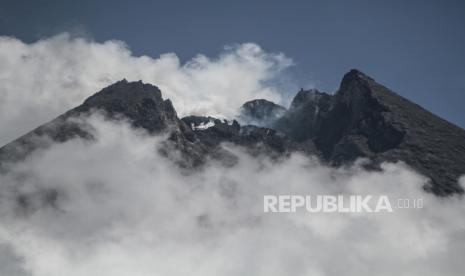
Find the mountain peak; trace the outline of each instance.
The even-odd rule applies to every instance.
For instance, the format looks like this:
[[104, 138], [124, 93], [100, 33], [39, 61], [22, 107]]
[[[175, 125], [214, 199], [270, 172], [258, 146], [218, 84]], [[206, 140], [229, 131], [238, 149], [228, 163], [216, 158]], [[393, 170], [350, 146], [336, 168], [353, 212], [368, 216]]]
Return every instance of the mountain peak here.
[[283, 116], [286, 111], [284, 107], [267, 100], [263, 99], [256, 99], [247, 102], [242, 105], [241, 109], [241, 113], [239, 119], [242, 123], [246, 124], [250, 124], [259, 126], [268, 127], [272, 126], [279, 117]]
[[137, 102], [142, 99], [147, 98], [152, 99], [156, 101], [162, 101], [161, 91], [158, 87], [151, 84], [146, 84], [141, 81], [133, 82], [129, 82], [125, 79], [114, 83], [96, 93], [92, 96], [85, 100], [84, 105], [97, 105], [102, 102], [111, 101], [118, 99], [122, 101], [131, 102]]
[[362, 72], [356, 69], [352, 69], [347, 73], [345, 74], [341, 82], [340, 87], [340, 91], [343, 90], [351, 90], [354, 86], [358, 86], [365, 85], [372, 82], [375, 82], [375, 80]]
[[142, 127], [151, 132], [158, 132], [166, 128], [170, 124], [178, 124], [179, 122], [176, 112], [170, 100], [163, 100], [160, 89], [155, 85], [143, 83], [142, 81], [128, 82], [125, 78], [101, 90], [85, 100], [83, 104], [72, 110], [72, 112], [77, 112], [82, 113], [87, 112], [93, 109], [97, 109], [103, 111], [110, 117], [122, 115], [129, 119], [136, 126]]
[[291, 109], [300, 107], [310, 102], [315, 102], [319, 101], [320, 98], [327, 94], [318, 90], [313, 88], [308, 90], [304, 90], [302, 87], [301, 89], [296, 95], [293, 99], [290, 106]]
[[[19, 160], [41, 145], [36, 142], [36, 137], [46, 136], [56, 142], [63, 142], [76, 137], [85, 138], [92, 138], [92, 134], [80, 125], [72, 122], [69, 118], [96, 110], [100, 111], [111, 119], [126, 118], [135, 127], [139, 127], [151, 133], [169, 132], [169, 139], [185, 156], [186, 164], [199, 164], [209, 156], [221, 158], [226, 155], [218, 147], [224, 142], [230, 142], [246, 147], [253, 152], [262, 152], [282, 154], [294, 151], [318, 155], [323, 161], [336, 166], [346, 164], [362, 157], [369, 158], [374, 166], [386, 161], [391, 162], [402, 161], [431, 179], [430, 190], [439, 195], [448, 195], [452, 193], [463, 193], [463, 189], [456, 181], [465, 171], [465, 131], [436, 116], [385, 87], [363, 73], [354, 69], [344, 76], [339, 90], [334, 96], [314, 89], [298, 91], [289, 109], [283, 107], [263, 99], [252, 100], [242, 106], [240, 118], [242, 123], [248, 124], [242, 127], [236, 122], [219, 121], [209, 117], [190, 117], [179, 120], [171, 101], [162, 99], [161, 91], [156, 86], [139, 81], [131, 83], [124, 79], [105, 88], [90, 97], [81, 105], [69, 111], [51, 122], [47, 123], [0, 149], [0, 170], [2, 166], [2, 160], [12, 161]], [[168, 156], [171, 147], [166, 147], [165, 151]]]
[[88, 132], [89, 127], [68, 119], [91, 113], [96, 111], [101, 113], [110, 120], [118, 120], [123, 118], [130, 122], [133, 127], [143, 129], [149, 133], [154, 134], [160, 133], [166, 131], [172, 140], [188, 138], [189, 140], [191, 134], [188, 127], [179, 119], [171, 101], [163, 99], [160, 90], [157, 86], [143, 83], [142, 81], [130, 82], [124, 79], [108, 86], [86, 99], [82, 104], [57, 117], [53, 120], [42, 125], [0, 149], [0, 168], [1, 170], [2, 160], [20, 160], [36, 149], [46, 145], [39, 144], [37, 137], [45, 137], [45, 140], [49, 140], [56, 142], [63, 142], [78, 137], [86, 139], [92, 138], [92, 133]]
[[369, 76], [361, 71], [357, 69], [351, 69], [349, 72], [344, 75], [343, 80], [347, 78], [351, 78], [354, 79], [354, 78], [363, 80], [367, 80], [374, 81], [374, 79]]

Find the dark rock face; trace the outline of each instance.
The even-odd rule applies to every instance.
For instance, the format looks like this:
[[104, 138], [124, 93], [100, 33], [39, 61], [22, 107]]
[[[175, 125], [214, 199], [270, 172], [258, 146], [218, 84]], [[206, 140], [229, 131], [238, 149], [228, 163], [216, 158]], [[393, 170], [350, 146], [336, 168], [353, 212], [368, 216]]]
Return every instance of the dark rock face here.
[[352, 70], [344, 76], [338, 91], [332, 95], [314, 89], [298, 91], [288, 110], [267, 100], [254, 100], [243, 104], [239, 118], [246, 123], [242, 126], [237, 122], [202, 116], [190, 116], [179, 119], [171, 102], [163, 99], [160, 90], [155, 86], [138, 82], [120, 81], [91, 96], [81, 105], [69, 111], [52, 121], [41, 126], [0, 149], [0, 173], [3, 164], [20, 160], [36, 149], [47, 146], [53, 142], [64, 142], [73, 138], [93, 139], [91, 126], [70, 119], [95, 111], [101, 112], [109, 119], [127, 119], [134, 127], [144, 129], [150, 134], [169, 133], [160, 152], [169, 158], [175, 151], [182, 154], [180, 165], [187, 168], [195, 168], [203, 164], [209, 158], [219, 159], [227, 165], [234, 164], [235, 157], [219, 145], [229, 143], [243, 147], [253, 155], [265, 154], [274, 158], [279, 158], [295, 152], [318, 156], [323, 162], [335, 166], [349, 163], [362, 156], [372, 161], [370, 168], [375, 168], [383, 161], [403, 161], [431, 179], [431, 185], [425, 188], [440, 196], [464, 192], [457, 182], [458, 177], [465, 173], [465, 131], [389, 90], [357, 70]]
[[272, 127], [276, 120], [277, 120], [285, 114], [286, 110], [283, 106], [278, 105], [270, 101], [263, 99], [257, 99], [246, 102], [242, 106], [240, 112], [239, 119], [243, 124], [248, 125], [254, 125], [262, 127]]
[[2, 163], [21, 160], [35, 149], [45, 147], [54, 142], [63, 142], [75, 138], [93, 139], [91, 126], [71, 119], [88, 114], [92, 111], [100, 112], [109, 119], [128, 119], [134, 127], [142, 128], [152, 134], [162, 133], [166, 131], [170, 132], [170, 140], [176, 140], [179, 147], [187, 147], [185, 142], [193, 138], [193, 133], [177, 116], [176, 112], [170, 100], [163, 100], [159, 89], [155, 86], [138, 82], [129, 82], [122, 80], [107, 87], [85, 100], [83, 104], [26, 134], [14, 141], [0, 148], [0, 168]]
[[329, 110], [332, 106], [333, 98], [331, 95], [321, 92], [315, 89], [307, 90], [300, 90], [294, 98], [288, 111], [274, 123], [274, 128], [275, 128], [287, 134], [295, 140], [301, 142], [309, 139], [313, 139], [323, 126], [323, 118], [326, 117]]
[[170, 100], [162, 100], [161, 92], [157, 87], [150, 84], [145, 84], [140, 81], [128, 83], [125, 79], [112, 85], [107, 87], [85, 100], [83, 104], [72, 110], [71, 113], [86, 113], [94, 109], [99, 110], [103, 110], [109, 117], [113, 118], [120, 115], [123, 115], [132, 122], [133, 126], [143, 128], [152, 133], [158, 133], [167, 129], [170, 125], [180, 129], [186, 128], [178, 118], [176, 112]]
[[181, 118], [194, 132], [198, 142], [212, 151], [219, 147], [221, 143], [227, 142], [247, 148], [250, 153], [255, 155], [260, 154], [265, 154], [276, 157], [288, 154], [294, 151], [301, 151], [310, 154], [318, 154], [311, 140], [304, 144], [298, 143], [293, 140], [282, 133], [273, 129], [249, 125], [241, 126], [235, 119], [231, 122], [211, 117], [193, 116]]
[[[373, 153], [381, 153], [398, 146], [403, 139], [404, 133], [403, 129], [393, 120], [387, 103], [380, 101], [376, 98], [376, 94], [385, 93], [393, 93], [384, 88], [375, 92], [365, 84], [375, 81], [356, 71], [352, 71], [344, 77], [339, 91], [333, 98], [332, 107], [321, 118], [321, 126], [318, 130], [315, 137], [315, 141], [325, 157], [337, 162], [351, 160], [360, 156], [369, 156]], [[351, 148], [360, 153], [354, 154], [347, 148]]]
[[[316, 141], [327, 157], [338, 162], [352, 159], [356, 156], [347, 153], [349, 147], [355, 147], [359, 150], [361, 156], [366, 156], [377, 162], [402, 160], [421, 173], [431, 178], [432, 182], [431, 190], [437, 194], [444, 195], [463, 191], [457, 182], [458, 177], [465, 172], [465, 131], [458, 127], [438, 117], [417, 105], [391, 91], [360, 72], [353, 70], [344, 77], [337, 98], [335, 108], [338, 112], [345, 109], [349, 115], [345, 126], [338, 130], [336, 135], [328, 142], [323, 138], [331, 132], [327, 130], [320, 133]], [[332, 116], [327, 124], [336, 121], [338, 116]]]
[[460, 175], [465, 174], [465, 131], [458, 127], [438, 117], [417, 105], [398, 95], [357, 70], [353, 70], [344, 76], [339, 91], [334, 95], [330, 95], [313, 90], [309, 91], [300, 91], [296, 96], [288, 112], [276, 123], [276, 127], [298, 141], [311, 140], [315, 143], [317, 150], [321, 152], [323, 159], [334, 165], [340, 165], [354, 160], [360, 157], [366, 157], [372, 160], [375, 164], [385, 161], [403, 161], [421, 173], [431, 178], [433, 184], [428, 189], [439, 195], [447, 195], [453, 193], [462, 193], [463, 189], [458, 185], [457, 180]]

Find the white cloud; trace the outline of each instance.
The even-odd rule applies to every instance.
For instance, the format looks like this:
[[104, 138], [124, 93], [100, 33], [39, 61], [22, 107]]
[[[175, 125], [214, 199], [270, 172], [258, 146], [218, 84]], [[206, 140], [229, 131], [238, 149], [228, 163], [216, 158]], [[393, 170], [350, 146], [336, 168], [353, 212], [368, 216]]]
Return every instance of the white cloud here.
[[[455, 197], [445, 200], [423, 192], [421, 187], [426, 179], [401, 164], [385, 164], [381, 172], [367, 172], [357, 165], [347, 168], [333, 169], [321, 165], [316, 160], [297, 155], [278, 163], [265, 158], [254, 158], [231, 146], [226, 147], [240, 158], [236, 166], [226, 168], [214, 162], [209, 163], [206, 168], [187, 175], [181, 174], [173, 163], [158, 155], [156, 149], [161, 138], [148, 136], [132, 129], [127, 124], [106, 122], [96, 115], [88, 120], [95, 127], [97, 140], [93, 143], [75, 140], [55, 145], [48, 150], [37, 152], [0, 179], [3, 184], [0, 195], [0, 242], [9, 248], [8, 258], [11, 270], [24, 271], [34, 276], [75, 275], [187, 275], [349, 275], [463, 275], [463, 264], [465, 223], [463, 198]], [[392, 198], [423, 198], [425, 208], [419, 209], [397, 210], [393, 213], [375, 214], [314, 214], [302, 213], [280, 214], [263, 213], [262, 196], [265, 194], [384, 194]], [[21, 215], [14, 199], [19, 192], [40, 195], [39, 191], [51, 188], [61, 191], [56, 208], [41, 206], [39, 197], [32, 198], [30, 215]], [[12, 267], [11, 260], [16, 260], [17, 267]]]
[[[152, 137], [121, 122], [108, 122], [96, 115], [87, 119], [95, 128], [97, 141], [72, 140], [35, 153], [0, 176], [0, 275], [60, 276], [65, 275], [132, 275], [136, 276], [153, 275], [234, 275], [313, 275], [322, 276], [345, 275], [462, 275], [465, 268], [462, 259], [465, 252], [465, 205], [461, 197], [442, 199], [425, 193], [421, 188], [426, 179], [402, 164], [385, 164], [381, 172], [367, 172], [358, 165], [337, 169], [325, 167], [313, 159], [296, 154], [278, 163], [265, 158], [253, 158], [234, 146], [224, 146], [239, 157], [237, 165], [227, 168], [211, 160], [204, 169], [189, 174], [181, 173], [172, 162], [160, 156], [156, 150], [162, 137]], [[278, 89], [265, 84], [292, 63], [282, 54], [267, 53], [254, 44], [242, 44], [228, 48], [218, 57], [213, 59], [200, 55], [182, 65], [175, 54], [166, 54], [155, 59], [147, 56], [135, 57], [122, 42], [110, 41], [99, 43], [63, 34], [28, 45], [14, 38], [0, 37], [0, 143], [5, 143], [40, 124], [79, 104], [88, 96], [111, 83], [123, 78], [153, 83], [161, 88], [165, 98], [171, 98], [180, 115], [195, 113], [231, 117], [245, 100], [262, 97], [280, 102]], [[266, 194], [368, 194], [387, 194], [391, 198], [424, 198], [424, 208], [399, 210], [389, 214], [313, 214], [303, 213], [277, 214], [263, 213], [262, 196]], [[47, 189], [59, 192], [54, 206], [43, 204]], [[18, 195], [27, 195], [22, 208], [18, 203]]]
[[159, 86], [165, 98], [170, 98], [180, 116], [192, 114], [232, 117], [242, 103], [253, 98], [266, 98], [279, 102], [281, 98], [277, 90], [266, 83], [276, 77], [277, 73], [291, 65], [292, 61], [281, 53], [266, 53], [257, 44], [249, 43], [229, 46], [215, 59], [200, 54], [182, 65], [175, 53], [164, 54], [157, 58], [146, 56], [135, 57], [123, 42], [114, 40], [99, 43], [80, 38], [74, 38], [65, 33], [30, 44], [24, 43], [15, 38], [7, 37], [0, 37], [0, 127], [0, 145], [5, 144], [35, 127], [80, 104], [86, 98], [109, 84], [124, 78], [130, 81], [142, 80]]

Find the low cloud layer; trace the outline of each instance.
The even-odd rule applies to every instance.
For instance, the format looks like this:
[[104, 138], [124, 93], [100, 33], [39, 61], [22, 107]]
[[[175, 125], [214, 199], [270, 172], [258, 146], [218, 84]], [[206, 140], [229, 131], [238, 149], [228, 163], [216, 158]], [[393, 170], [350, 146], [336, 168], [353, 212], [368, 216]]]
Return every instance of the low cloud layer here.
[[[35, 153], [23, 162], [12, 167], [10, 173], [1, 176], [0, 209], [0, 274], [45, 276], [66, 275], [187, 275], [326, 275], [462, 275], [464, 267], [462, 257], [465, 252], [465, 205], [461, 198], [442, 199], [426, 193], [421, 188], [426, 179], [402, 164], [385, 164], [380, 172], [367, 172], [358, 165], [337, 169], [322, 166], [317, 160], [297, 155], [277, 163], [266, 158], [254, 158], [232, 146], [224, 146], [240, 158], [236, 166], [227, 168], [212, 161], [202, 170], [188, 174], [181, 173], [172, 161], [157, 154], [157, 148], [162, 137], [154, 137], [133, 129], [123, 122], [109, 122], [96, 115], [87, 119], [95, 129], [96, 141], [72, 140]], [[424, 198], [424, 209], [397, 210], [393, 213], [355, 214], [263, 213], [263, 198], [265, 194], [383, 194], [393, 198]], [[58, 196], [52, 205], [43, 204], [42, 191], [58, 190]], [[27, 210], [18, 205], [18, 195], [29, 195]]]
[[[365, 171], [359, 163], [338, 169], [326, 167], [313, 158], [295, 154], [284, 160], [274, 161], [264, 157], [251, 157], [240, 148], [225, 144], [224, 148], [239, 157], [236, 165], [228, 167], [210, 160], [203, 169], [188, 173], [179, 170], [174, 161], [159, 155], [157, 149], [165, 137], [149, 135], [122, 122], [108, 122], [98, 115], [82, 118], [93, 126], [95, 141], [73, 140], [36, 151], [25, 160], [10, 166], [7, 173], [0, 174], [0, 275], [19, 276], [128, 276], [164, 275], [223, 276], [251, 275], [255, 276], [294, 275], [334, 276], [339, 275], [409, 275], [463, 275], [465, 247], [465, 205], [462, 197], [438, 198], [421, 189], [427, 179], [401, 163], [383, 165], [383, 171]], [[270, 84], [293, 62], [281, 53], [267, 53], [255, 44], [242, 44], [226, 48], [216, 59], [200, 55], [182, 65], [175, 54], [166, 54], [157, 58], [133, 56], [128, 48], [120, 41], [95, 42], [62, 34], [27, 45], [14, 38], [0, 37], [0, 144], [4, 144], [80, 103], [94, 92], [120, 79], [141, 80], [159, 85], [165, 98], [171, 98], [179, 114], [203, 114], [232, 117], [244, 101], [255, 98], [266, 98], [280, 103], [280, 92]], [[327, 195], [382, 194], [394, 200], [398, 198], [424, 199], [424, 208], [396, 210], [392, 213], [358, 214], [263, 213], [263, 194]]]
[[229, 46], [217, 57], [211, 58], [201, 54], [182, 64], [175, 53], [164, 54], [157, 58], [146, 56], [134, 56], [124, 42], [113, 40], [100, 43], [80, 38], [75, 38], [66, 33], [27, 44], [13, 37], [0, 37], [0, 130], [0, 145], [5, 144], [35, 127], [80, 104], [86, 98], [109, 84], [124, 78], [130, 81], [142, 80], [159, 86], [163, 93], [164, 97], [172, 100], [176, 109], [181, 116], [193, 114], [218, 116], [231, 118], [245, 101], [256, 98], [266, 98], [280, 103], [281, 97], [276, 88], [268, 84], [279, 76], [279, 72], [292, 65], [292, 60], [280, 53], [267, 53], [254, 43], [247, 43]]

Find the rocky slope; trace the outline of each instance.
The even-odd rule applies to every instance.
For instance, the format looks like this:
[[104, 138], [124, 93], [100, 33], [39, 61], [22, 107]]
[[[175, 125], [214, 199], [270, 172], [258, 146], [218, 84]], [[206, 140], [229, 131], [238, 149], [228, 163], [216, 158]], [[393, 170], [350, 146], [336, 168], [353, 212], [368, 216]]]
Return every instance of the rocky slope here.
[[254, 125], [262, 127], [270, 127], [281, 117], [286, 113], [286, 108], [264, 99], [255, 99], [247, 102], [243, 104], [240, 110], [239, 120], [244, 124], [249, 125]]
[[302, 141], [309, 139], [313, 141], [325, 160], [334, 165], [340, 165], [354, 160], [360, 157], [366, 157], [372, 160], [375, 165], [384, 161], [403, 161], [432, 180], [431, 187], [426, 187], [437, 194], [445, 195], [464, 191], [457, 183], [458, 177], [465, 173], [465, 131], [458, 127], [444, 120], [379, 84], [369, 77], [356, 70], [352, 70], [344, 76], [337, 94], [331, 95], [314, 90], [308, 91], [300, 91], [294, 99], [288, 112], [275, 124], [275, 128], [285, 133], [295, 140]]
[[169, 141], [176, 141], [175, 145], [185, 152], [189, 152], [198, 159], [202, 153], [195, 155], [188, 142], [193, 139], [194, 135], [190, 128], [178, 118], [177, 114], [170, 100], [164, 100], [159, 89], [155, 86], [138, 82], [129, 82], [122, 80], [107, 87], [85, 100], [83, 104], [61, 115], [55, 119], [35, 129], [12, 142], [0, 148], [0, 165], [9, 162], [20, 160], [27, 156], [31, 151], [48, 146], [54, 142], [63, 142], [74, 138], [93, 139], [91, 126], [86, 124], [84, 120], [73, 120], [81, 116], [85, 116], [93, 112], [98, 112], [111, 120], [129, 120], [134, 127], [145, 129], [148, 133], [155, 134], [169, 132]]
[[265, 154], [280, 158], [296, 151], [317, 156], [324, 162], [336, 166], [349, 163], [360, 157], [365, 157], [372, 161], [370, 167], [375, 169], [383, 161], [403, 161], [431, 179], [431, 185], [426, 188], [439, 195], [446, 195], [463, 192], [456, 179], [465, 172], [465, 131], [398, 95], [357, 70], [352, 70], [344, 76], [338, 91], [332, 95], [317, 90], [299, 91], [288, 109], [263, 99], [249, 101], [242, 106], [238, 118], [241, 123], [200, 116], [190, 116], [180, 119], [170, 101], [163, 99], [160, 90], [155, 86], [138, 82], [120, 81], [91, 96], [81, 105], [32, 131], [0, 149], [0, 170], [4, 164], [22, 159], [35, 149], [48, 146], [52, 142], [63, 142], [74, 138], [93, 139], [90, 126], [71, 119], [96, 110], [110, 119], [118, 120], [123, 118], [130, 121], [134, 127], [143, 129], [152, 134], [167, 133], [166, 145], [159, 150], [168, 157], [174, 151], [182, 153], [182, 166], [192, 168], [203, 164], [206, 158], [215, 158], [234, 163], [234, 157], [220, 146], [224, 142], [235, 144], [245, 148], [252, 154]]

